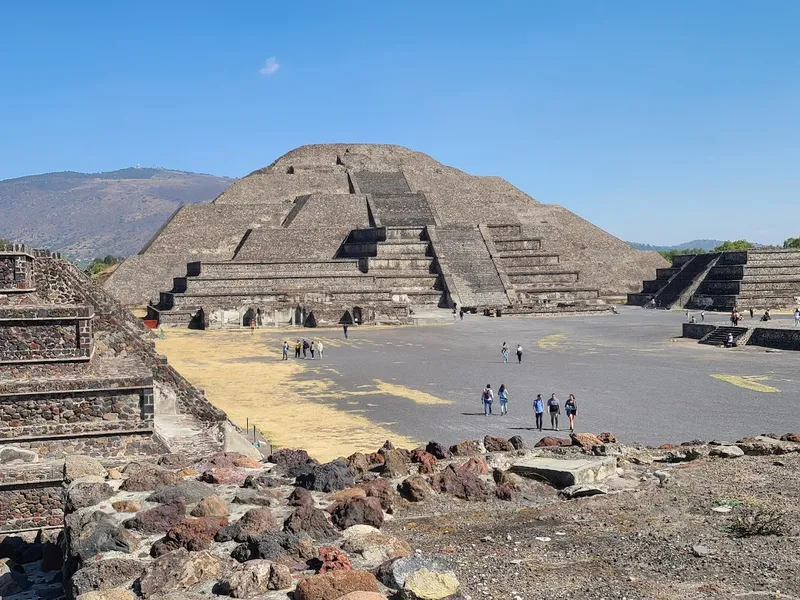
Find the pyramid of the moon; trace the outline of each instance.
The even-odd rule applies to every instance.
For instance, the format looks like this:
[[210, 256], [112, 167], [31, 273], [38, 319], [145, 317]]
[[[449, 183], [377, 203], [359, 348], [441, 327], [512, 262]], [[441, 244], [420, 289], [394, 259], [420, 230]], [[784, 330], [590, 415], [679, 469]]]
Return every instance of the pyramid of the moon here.
[[150, 317], [165, 325], [213, 326], [259, 319], [262, 323], [337, 322], [350, 320], [404, 322], [421, 310], [438, 307], [499, 308], [509, 313], [594, 311], [608, 308], [603, 299], [636, 291], [642, 280], [655, 277], [655, 268], [667, 266], [657, 253], [639, 251], [560, 206], [542, 204], [499, 177], [474, 176], [444, 165], [426, 155], [400, 146], [364, 144], [324, 144], [299, 147], [238, 181], [211, 203], [180, 207], [137, 255], [127, 259], [109, 279], [106, 288], [125, 305], [150, 305]]

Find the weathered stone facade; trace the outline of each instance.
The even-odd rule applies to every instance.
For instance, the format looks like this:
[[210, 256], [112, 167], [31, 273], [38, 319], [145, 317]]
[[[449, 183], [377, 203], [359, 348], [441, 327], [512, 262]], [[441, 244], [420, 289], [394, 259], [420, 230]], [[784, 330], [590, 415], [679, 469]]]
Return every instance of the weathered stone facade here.
[[666, 263], [658, 254], [640, 252], [562, 208], [539, 203], [499, 178], [472, 176], [439, 163], [429, 157], [398, 146], [332, 144], [300, 147], [239, 181], [210, 204], [184, 207], [168, 221], [139, 255], [124, 262], [108, 281], [107, 288], [124, 304], [152, 304], [149, 317], [163, 324], [202, 327], [232, 320], [238, 325], [247, 323], [250, 310], [277, 323], [297, 323], [297, 314], [314, 315], [313, 322], [344, 321], [357, 310], [376, 319], [403, 322], [418, 308], [443, 307], [510, 308], [517, 312], [592, 311], [603, 305], [600, 297], [631, 292], [641, 279]]

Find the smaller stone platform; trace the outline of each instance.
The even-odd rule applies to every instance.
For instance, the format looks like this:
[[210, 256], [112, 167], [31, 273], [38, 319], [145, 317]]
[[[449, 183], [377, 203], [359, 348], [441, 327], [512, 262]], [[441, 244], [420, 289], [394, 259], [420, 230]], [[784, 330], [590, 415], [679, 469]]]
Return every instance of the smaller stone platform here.
[[724, 345], [729, 329], [737, 346], [755, 346], [785, 350], [800, 350], [800, 327], [794, 326], [793, 320], [773, 321], [749, 323], [743, 327], [731, 327], [708, 323], [684, 323], [682, 327], [682, 338], [697, 339], [699, 343], [709, 345]]
[[576, 485], [582, 485], [598, 483], [611, 476], [616, 474], [616, 461], [615, 457], [564, 459], [545, 457], [530, 457], [513, 464], [511, 468], [512, 472], [525, 477], [545, 480], [556, 488], [564, 488]]

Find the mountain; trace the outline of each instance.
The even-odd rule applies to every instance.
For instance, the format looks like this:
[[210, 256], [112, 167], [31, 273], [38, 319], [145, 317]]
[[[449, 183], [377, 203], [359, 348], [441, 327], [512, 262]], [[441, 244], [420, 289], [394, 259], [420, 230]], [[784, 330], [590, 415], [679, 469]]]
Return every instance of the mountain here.
[[72, 259], [83, 261], [107, 255], [125, 256], [137, 253], [173, 212], [183, 204], [206, 202], [215, 198], [233, 182], [233, 178], [156, 168], [127, 168], [114, 171], [98, 173], [61, 172], [36, 175], [0, 181], [0, 238], [60, 251]]
[[710, 251], [723, 243], [725, 240], [719, 240], [704, 239], [700, 240], [694, 240], [676, 245], [670, 246], [662, 246], [652, 245], [634, 242], [626, 242], [631, 246], [639, 250], [665, 251], [672, 250], [702, 249], [706, 251]]

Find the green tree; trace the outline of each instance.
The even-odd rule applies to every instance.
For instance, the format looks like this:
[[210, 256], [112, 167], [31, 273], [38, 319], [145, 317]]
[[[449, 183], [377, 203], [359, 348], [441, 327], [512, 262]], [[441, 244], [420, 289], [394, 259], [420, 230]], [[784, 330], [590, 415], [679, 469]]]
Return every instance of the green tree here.
[[793, 238], [789, 238], [783, 242], [783, 248], [789, 249], [790, 248], [796, 249], [800, 249], [800, 237]]
[[10, 240], [4, 238], [0, 238], [0, 246], [10, 245], [11, 244]]
[[660, 255], [672, 263], [674, 262], [674, 258], [679, 255], [694, 254], [703, 254], [707, 252], [703, 249], [697, 248], [691, 249], [684, 249], [682, 250], [674, 249], [658, 251]]
[[752, 243], [743, 239], [732, 241], [725, 241], [720, 245], [713, 249], [713, 252], [726, 252], [741, 251], [749, 249], [755, 247]]

